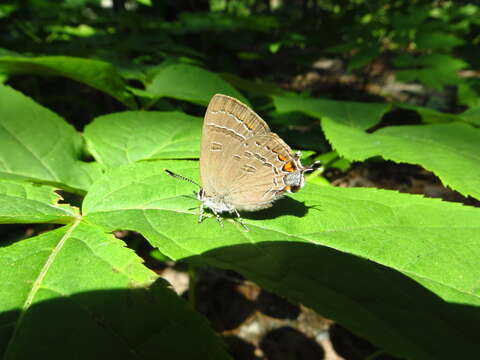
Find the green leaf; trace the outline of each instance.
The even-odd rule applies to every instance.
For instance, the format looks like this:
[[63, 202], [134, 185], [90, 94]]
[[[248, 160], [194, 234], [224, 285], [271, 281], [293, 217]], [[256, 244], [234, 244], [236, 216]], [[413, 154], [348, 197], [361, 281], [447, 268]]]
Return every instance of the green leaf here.
[[9, 87], [0, 85], [0, 178], [18, 178], [32, 180], [38, 182], [53, 183], [64, 189], [73, 189], [81, 192], [87, 189], [90, 185], [101, 173], [100, 168], [97, 163], [87, 163], [80, 161], [83, 146], [81, 137], [72, 126], [68, 124], [59, 116]]
[[90, 151], [98, 162], [109, 167], [113, 167], [141, 160], [168, 158], [199, 158], [200, 140], [202, 128], [202, 118], [190, 116], [180, 112], [142, 112], [138, 111], [110, 114], [96, 118], [92, 123], [86, 126], [84, 136], [89, 146]]
[[188, 307], [184, 300], [180, 298], [161, 280], [155, 282], [157, 275], [143, 266], [142, 261], [132, 250], [124, 247], [124, 243], [95, 226], [82, 223], [78, 220], [73, 224], [0, 249], [0, 304], [2, 337], [0, 352], [5, 359], [21, 359], [44, 358], [56, 359], [76, 357], [83, 359], [91, 358], [142, 359], [153, 358], [198, 359], [227, 359], [218, 339], [208, 327], [206, 321]]
[[378, 46], [379, 45], [369, 44], [371, 46], [364, 48], [360, 49], [357, 53], [352, 56], [348, 63], [347, 70], [349, 72], [356, 69], [360, 68], [368, 64], [380, 54], [380, 50]]
[[461, 121], [461, 118], [456, 114], [444, 113], [431, 108], [421, 106], [402, 103], [395, 103], [395, 107], [396, 106], [403, 109], [413, 110], [417, 112], [421, 117], [423, 122], [431, 124], [441, 123], [445, 123], [457, 121]]
[[[480, 160], [480, 131], [462, 123], [452, 123], [417, 126], [392, 126], [381, 129], [370, 135], [363, 131], [376, 124], [389, 105], [376, 104], [341, 102], [316, 99], [304, 99], [296, 97], [274, 97], [275, 103], [279, 111], [300, 111], [322, 119], [321, 124], [327, 138], [338, 153], [342, 156], [353, 161], [362, 161], [371, 157], [380, 156], [389, 160], [414, 164], [418, 164], [438, 175], [445, 185], [449, 186], [467, 196], [470, 195], [480, 199], [480, 171], [477, 165]], [[464, 169], [468, 169], [470, 176], [465, 176]]]
[[423, 69], [401, 70], [396, 72], [396, 77], [399, 81], [406, 82], [412, 82], [419, 81], [429, 87], [437, 90], [441, 90], [445, 85], [454, 85], [459, 83], [459, 79], [457, 74], [455, 70], [449, 72], [448, 69], [428, 68], [427, 69]]
[[401, 54], [394, 57], [393, 56], [392, 62], [395, 66], [399, 67], [403, 67], [418, 66], [417, 58], [412, 55], [408, 54]]
[[331, 151], [333, 152], [327, 152], [320, 155], [315, 158], [316, 161], [320, 161], [323, 167], [327, 169], [334, 168], [336, 168], [343, 172], [346, 172], [351, 166], [351, 161], [348, 160], [339, 156], [335, 151]]
[[157, 97], [169, 97], [188, 101], [202, 105], [207, 105], [213, 95], [219, 93], [232, 96], [245, 103], [249, 104], [247, 99], [227, 82], [218, 75], [214, 73], [195, 66], [184, 64], [173, 64], [161, 68], [147, 87], [146, 90]]
[[468, 66], [468, 63], [458, 58], [453, 57], [449, 55], [441, 54], [430, 54], [426, 55], [422, 55], [417, 58], [418, 64], [421, 66], [429, 66], [441, 69], [449, 70], [454, 71], [459, 70]]
[[17, 182], [0, 180], [0, 223], [41, 223], [45, 222], [60, 223], [70, 223], [78, 214], [78, 210], [67, 204], [61, 204], [57, 203], [63, 198], [54, 192], [55, 188], [48, 186], [41, 186], [23, 182]]
[[464, 79], [460, 84], [458, 88], [458, 93], [459, 103], [471, 107], [480, 107], [480, 79], [473, 78], [471, 79]]
[[459, 81], [457, 71], [467, 66], [468, 64], [462, 60], [443, 54], [426, 54], [415, 57], [408, 55], [397, 56], [393, 60], [394, 66], [405, 67], [415, 67], [415, 69], [405, 69], [397, 72], [397, 79], [404, 81], [414, 81], [418, 80], [422, 82], [426, 85], [439, 90], [443, 86], [449, 84], [457, 84]]
[[139, 3], [146, 6], [152, 6], [151, 0], [135, 0]]
[[392, 126], [380, 129], [373, 134], [369, 134], [325, 117], [322, 122], [322, 127], [328, 139], [339, 154], [351, 160], [360, 161], [376, 156], [382, 156], [384, 159], [413, 164], [417, 164], [435, 173], [442, 181], [446, 185], [466, 196], [472, 196], [480, 200], [480, 170], [478, 166], [480, 159], [480, 130], [462, 123], [434, 124], [430, 125]]
[[[194, 185], [170, 177], [163, 172], [164, 167], [195, 180], [198, 176], [197, 163], [182, 161], [159, 161], [132, 164], [113, 170], [93, 186], [82, 205], [88, 221], [101, 225], [105, 230], [128, 229], [140, 232], [163, 253], [175, 260], [186, 259], [200, 264], [217, 266], [236, 270], [270, 290], [310, 306], [326, 316], [333, 318], [386, 349], [411, 358], [434, 359], [449, 359], [461, 349], [463, 354], [475, 354], [477, 350], [476, 329], [479, 319], [480, 294], [478, 290], [480, 247], [480, 209], [384, 190], [355, 188], [348, 189], [308, 185], [294, 196], [277, 201], [271, 210], [241, 214], [251, 230], [247, 232], [233, 219], [226, 219], [224, 228], [219, 226], [214, 216], [210, 215], [202, 224], [196, 224], [198, 201], [191, 195]], [[449, 343], [448, 347], [438, 347], [438, 342]]]
[[297, 96], [288, 96], [282, 97], [278, 96], [274, 96], [274, 102], [276, 107], [279, 112], [284, 112], [301, 111], [311, 116], [321, 118], [326, 117], [334, 119], [346, 125], [359, 129], [365, 130], [377, 124], [385, 112], [389, 109], [389, 105], [377, 103], [365, 103], [345, 101], [339, 101], [320, 99], [305, 98]]
[[234, 74], [230, 73], [223, 73], [219, 74], [222, 78], [228, 82], [236, 88], [240, 89], [249, 93], [259, 95], [264, 95], [268, 96], [273, 95], [284, 95], [285, 91], [274, 84], [258, 80], [254, 81], [244, 79]]
[[115, 68], [109, 63], [97, 60], [82, 58], [64, 56], [24, 57], [5, 56], [0, 58], [0, 72], [8, 74], [36, 74], [46, 76], [63, 76], [85, 84], [106, 93], [110, 95], [130, 108], [135, 108], [136, 104], [133, 97], [127, 90], [126, 84]]
[[474, 125], [479, 126], [480, 126], [480, 106], [472, 108], [471, 108], [462, 113], [463, 114], [457, 115], [460, 117], [465, 121]]
[[463, 40], [451, 34], [443, 32], [437, 31], [439, 32], [424, 31], [426, 32], [419, 32], [416, 38], [416, 44], [419, 49], [432, 49], [443, 50], [458, 46], [464, 44]]
[[415, 4], [407, 9], [407, 13], [401, 12], [395, 12], [391, 18], [392, 24], [394, 28], [398, 31], [402, 31], [416, 29], [420, 27], [426, 20], [430, 15], [431, 8], [430, 5], [421, 5]]

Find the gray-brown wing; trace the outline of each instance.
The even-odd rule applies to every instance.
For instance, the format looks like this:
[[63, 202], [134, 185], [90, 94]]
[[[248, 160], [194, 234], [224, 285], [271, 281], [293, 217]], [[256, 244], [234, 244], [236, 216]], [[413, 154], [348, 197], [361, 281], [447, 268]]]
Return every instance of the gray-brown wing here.
[[232, 149], [237, 148], [248, 140], [254, 136], [269, 134], [270, 130], [267, 124], [254, 112], [246, 105], [231, 97], [224, 95], [217, 94], [211, 99], [205, 115], [202, 133], [201, 151], [200, 158], [200, 169], [201, 183], [206, 193], [211, 196], [223, 192], [228, 184], [229, 179], [222, 176], [226, 166], [226, 162], [232, 158]]
[[223, 173], [223, 181], [229, 184], [226, 188], [228, 195], [226, 200], [239, 210], [253, 211], [271, 206], [272, 202], [282, 196], [289, 188], [284, 181], [286, 175], [297, 170], [297, 163], [289, 146], [275, 133], [260, 136], [256, 136], [239, 145], [230, 152], [230, 160], [226, 162]]

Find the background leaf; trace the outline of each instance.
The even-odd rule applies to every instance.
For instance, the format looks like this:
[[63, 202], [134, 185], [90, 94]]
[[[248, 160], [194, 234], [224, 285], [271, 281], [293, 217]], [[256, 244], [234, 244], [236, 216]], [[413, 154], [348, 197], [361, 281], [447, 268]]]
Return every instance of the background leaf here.
[[440, 32], [419, 32], [416, 38], [416, 43], [419, 48], [424, 49], [440, 49], [444, 50], [449, 48], [458, 46], [464, 44], [464, 41], [454, 35], [438, 31]]
[[[384, 159], [420, 165], [438, 175], [445, 184], [467, 196], [471, 196], [480, 199], [480, 172], [477, 165], [480, 160], [480, 130], [461, 123], [436, 124], [419, 126], [415, 125], [389, 126], [378, 130], [371, 134], [362, 131], [376, 124], [383, 112], [387, 109], [387, 105], [367, 104], [358, 104], [346, 102], [334, 102], [317, 99], [281, 98], [275, 96], [275, 103], [279, 111], [301, 111], [321, 119], [321, 125], [325, 135], [337, 152], [348, 159], [354, 161], [362, 161], [375, 156], [382, 156]], [[464, 176], [464, 168], [469, 170], [473, 176]]]
[[[443, 183], [466, 196], [472, 196], [480, 200], [480, 170], [477, 165], [480, 160], [480, 130], [461, 123], [436, 124], [420, 126], [392, 126], [380, 129], [372, 134], [368, 134], [325, 117], [322, 121], [322, 127], [327, 137], [337, 151], [343, 156], [351, 160], [360, 161], [376, 156], [382, 156], [384, 159], [420, 165], [438, 175]], [[465, 169], [468, 169], [469, 176], [465, 176]]]
[[467, 122], [471, 124], [476, 126], [480, 126], [480, 105], [479, 107], [475, 107], [468, 109], [461, 114], [459, 116]]
[[365, 130], [375, 125], [380, 121], [382, 116], [389, 108], [388, 104], [365, 103], [346, 101], [338, 101], [322, 99], [304, 98], [297, 96], [290, 96], [286, 97], [274, 96], [274, 102], [276, 107], [279, 112], [285, 112], [300, 111], [314, 117], [327, 117], [336, 119], [357, 129]]
[[0, 177], [7, 178], [19, 178], [55, 184], [62, 188], [72, 188], [77, 191], [83, 191], [87, 189], [95, 178], [99, 176], [101, 172], [97, 163], [87, 163], [81, 161], [82, 149], [82, 139], [75, 129], [56, 114], [36, 103], [29, 98], [9, 87], [0, 85]]
[[146, 90], [157, 97], [161, 97], [165, 96], [188, 101], [202, 105], [207, 105], [213, 95], [218, 93], [232, 96], [248, 105], [249, 103], [247, 99], [227, 82], [218, 75], [214, 73], [195, 66], [184, 64], [173, 64], [161, 68], [147, 87]]
[[136, 104], [132, 96], [127, 90], [126, 85], [123, 79], [112, 65], [103, 61], [89, 59], [64, 56], [48, 56], [28, 58], [26, 57], [19, 57], [5, 56], [0, 58], [0, 72], [8, 74], [36, 74], [44, 76], [63, 76], [80, 82], [104, 92], [110, 95], [130, 108], [135, 108]]
[[95, 159], [104, 165], [112, 167], [140, 160], [168, 158], [195, 158], [199, 156], [200, 142], [202, 127], [202, 118], [190, 116], [180, 112], [139, 112], [125, 112], [106, 115], [94, 119], [92, 123], [86, 126], [84, 136]]

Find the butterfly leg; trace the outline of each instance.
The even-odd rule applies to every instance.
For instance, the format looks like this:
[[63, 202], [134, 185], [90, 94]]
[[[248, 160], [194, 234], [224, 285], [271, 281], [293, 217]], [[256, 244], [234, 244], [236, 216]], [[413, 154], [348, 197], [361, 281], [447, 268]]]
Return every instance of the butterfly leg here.
[[212, 208], [212, 212], [213, 211], [215, 215], [217, 220], [222, 228], [224, 227], [223, 221], [222, 218], [219, 213], [215, 212]]
[[203, 203], [202, 202], [199, 208], [199, 216], [198, 223], [201, 223], [203, 219], [204, 207]]
[[249, 231], [250, 230], [246, 224], [244, 223], [243, 222], [239, 213], [235, 208], [234, 211], [237, 217], [239, 222], [246, 231]]

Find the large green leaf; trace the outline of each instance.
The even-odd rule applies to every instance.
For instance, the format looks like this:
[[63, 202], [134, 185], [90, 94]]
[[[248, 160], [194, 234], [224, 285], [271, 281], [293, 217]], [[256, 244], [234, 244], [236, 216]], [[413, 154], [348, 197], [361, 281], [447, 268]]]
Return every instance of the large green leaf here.
[[82, 153], [82, 139], [75, 129], [56, 114], [36, 103], [29, 98], [7, 86], [0, 85], [0, 178], [21, 178], [41, 182], [53, 183], [63, 188], [71, 188], [81, 191], [87, 189], [94, 179], [100, 175], [100, 168], [97, 163], [87, 163], [80, 160]]
[[[173, 259], [191, 259], [199, 263], [234, 269], [271, 290], [312, 307], [324, 315], [334, 318], [388, 350], [413, 358], [432, 359], [451, 358], [461, 348], [464, 353], [475, 353], [477, 347], [473, 330], [479, 320], [480, 294], [478, 290], [480, 247], [480, 209], [389, 191], [370, 189], [344, 189], [309, 185], [295, 196], [278, 201], [272, 209], [243, 215], [251, 231], [247, 233], [237, 221], [227, 219], [222, 229], [212, 215], [201, 224], [196, 224], [198, 203], [192, 194], [193, 185], [170, 177], [163, 172], [164, 167], [193, 179], [199, 178], [196, 164], [184, 161], [158, 161], [124, 166], [109, 173], [92, 187], [83, 204], [83, 211], [88, 221], [101, 225], [107, 232], [116, 229], [130, 229], [142, 233], [152, 244]], [[439, 342], [449, 346], [438, 347]], [[372, 261], [361, 260], [356, 255]]]
[[177, 112], [127, 112], [111, 114], [96, 118], [92, 123], [86, 126], [84, 134], [90, 149], [96, 160], [107, 166], [112, 167], [140, 160], [168, 158], [196, 158], [199, 154], [202, 119]]
[[141, 260], [132, 250], [125, 248], [123, 242], [104, 232], [96, 226], [82, 223], [78, 220], [70, 225], [0, 249], [0, 313], [0, 354], [3, 359], [24, 359], [41, 358], [56, 359], [77, 358], [154, 359], [158, 358], [181, 359], [228, 359], [220, 344], [219, 340], [208, 327], [206, 321], [188, 307], [186, 303], [161, 281], [154, 282], [157, 278], [156, 274], [144, 267]]
[[364, 130], [368, 129], [380, 122], [382, 115], [391, 107], [387, 104], [371, 103], [365, 103], [346, 101], [336, 101], [332, 100], [307, 98], [296, 96], [274, 96], [274, 102], [276, 107], [279, 112], [287, 112], [300, 111], [314, 117], [328, 117], [337, 119], [343, 123], [357, 129]]
[[150, 93], [157, 97], [169, 97], [193, 102], [202, 105], [207, 105], [213, 95], [219, 93], [232, 96], [247, 104], [248, 100], [227, 82], [218, 75], [214, 73], [196, 66], [185, 64], [173, 64], [162, 67], [154, 77], [151, 83], [147, 86], [146, 90]]
[[85, 84], [104, 92], [110, 95], [126, 105], [130, 108], [135, 108], [136, 105], [132, 95], [128, 92], [124, 81], [115, 68], [109, 63], [97, 60], [82, 58], [64, 56], [22, 57], [4, 56], [0, 58], [0, 72], [11, 74], [35, 74], [47, 76], [63, 76]]
[[[364, 104], [356, 110], [344, 111], [349, 108], [349, 103], [336, 102], [328, 108], [324, 106], [325, 100], [317, 99], [304, 100], [293, 97], [291, 98], [275, 98], [276, 106], [282, 111], [301, 111], [322, 119], [321, 124], [327, 138], [338, 153], [351, 160], [360, 161], [376, 156], [381, 156], [386, 159], [420, 165], [438, 175], [445, 184], [467, 196], [473, 196], [480, 199], [480, 169], [478, 165], [480, 161], [480, 130], [463, 123], [452, 123], [440, 124], [385, 127], [371, 134], [362, 131], [378, 122], [381, 113], [379, 105], [373, 104], [372, 109], [368, 110], [369, 104]], [[469, 171], [465, 177], [465, 169]]]
[[58, 204], [62, 197], [53, 191], [56, 189], [49, 186], [40, 186], [25, 182], [17, 182], [5, 180], [0, 180], [0, 223], [36, 223], [43, 222], [66, 223], [73, 221], [74, 217], [78, 216], [78, 211], [74, 208], [67, 204]]
[[444, 184], [465, 195], [480, 199], [480, 169], [478, 165], [480, 161], [480, 130], [462, 123], [458, 123], [406, 126], [394, 126], [383, 128], [372, 134], [365, 133], [339, 123], [333, 119], [323, 118], [322, 126], [328, 139], [339, 153], [351, 160], [361, 161], [374, 156], [381, 156], [386, 159], [420, 165], [438, 175]]

